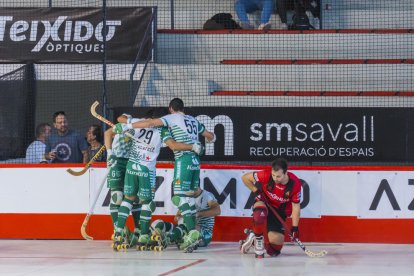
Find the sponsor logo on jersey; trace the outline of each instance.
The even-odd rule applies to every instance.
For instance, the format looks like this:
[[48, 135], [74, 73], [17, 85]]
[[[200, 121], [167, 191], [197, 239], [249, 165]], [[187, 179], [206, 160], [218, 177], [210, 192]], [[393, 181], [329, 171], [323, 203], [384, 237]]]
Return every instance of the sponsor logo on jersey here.
[[200, 166], [199, 165], [195, 166], [189, 165], [187, 166], [187, 170], [199, 170], [200, 168]]
[[149, 173], [147, 172], [137, 171], [139, 172], [135, 171], [134, 171], [127, 169], [127, 173], [133, 175], [141, 177], [148, 177], [149, 175]]
[[132, 169], [136, 170], [137, 171], [141, 171], [142, 170], [140, 165], [138, 164], [132, 164]]
[[289, 200], [289, 198], [284, 198], [280, 197], [275, 194], [271, 193], [267, 191], [266, 190], [266, 194], [273, 199], [279, 201], [283, 203], [284, 202], [288, 202]]

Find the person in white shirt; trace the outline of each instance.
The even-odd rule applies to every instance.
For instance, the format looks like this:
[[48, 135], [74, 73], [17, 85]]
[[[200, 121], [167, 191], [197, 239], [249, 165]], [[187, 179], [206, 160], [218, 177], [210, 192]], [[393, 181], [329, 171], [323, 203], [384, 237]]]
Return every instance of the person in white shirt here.
[[51, 126], [47, 123], [42, 123], [38, 125], [37, 126], [35, 131], [36, 133], [36, 140], [31, 143], [28, 147], [26, 151], [26, 163], [45, 163], [47, 162], [44, 157], [46, 146], [45, 142], [48, 137], [49, 137], [51, 130]]

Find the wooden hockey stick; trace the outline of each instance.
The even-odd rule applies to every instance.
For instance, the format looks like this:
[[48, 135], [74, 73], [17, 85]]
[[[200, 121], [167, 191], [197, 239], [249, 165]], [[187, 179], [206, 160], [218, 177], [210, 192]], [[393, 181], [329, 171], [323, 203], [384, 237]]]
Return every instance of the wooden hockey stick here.
[[277, 212], [274, 208], [275, 207], [271, 206], [267, 200], [266, 196], [263, 192], [260, 196], [264, 199], [258, 199], [262, 201], [263, 201], [276, 217], [282, 224], [286, 231], [289, 231], [289, 236], [294, 242], [296, 244], [305, 252], [307, 256], [312, 257], [321, 257], [325, 256], [328, 252], [326, 250], [322, 250], [318, 252], [311, 251], [306, 248], [305, 246], [298, 238], [292, 239], [292, 235], [290, 233], [290, 229], [285, 222]]
[[76, 176], [80, 176], [84, 174], [89, 168], [103, 152], [105, 150], [105, 146], [103, 144], [98, 151], [90, 160], [81, 171], [78, 172], [71, 169], [72, 168], [67, 169], [67, 172], [71, 174], [72, 175]]
[[[93, 116], [99, 120], [107, 124], [112, 127], [114, 127], [114, 125], [113, 123], [97, 113], [96, 111], [96, 107], [100, 104], [98, 103], [100, 102], [96, 101], [91, 105], [90, 111]], [[135, 136], [128, 132], [124, 132], [125, 135], [139, 143], [151, 148], [154, 148], [154, 146], [148, 144], [136, 138]]]
[[107, 176], [107, 172], [99, 188], [92, 204], [89, 211], [86, 216], [81, 226], [81, 234], [84, 239], [89, 240], [93, 240], [93, 237], [89, 236], [86, 231], [86, 228], [90, 219], [90, 218], [94, 211], [97, 201], [105, 183], [106, 183]]

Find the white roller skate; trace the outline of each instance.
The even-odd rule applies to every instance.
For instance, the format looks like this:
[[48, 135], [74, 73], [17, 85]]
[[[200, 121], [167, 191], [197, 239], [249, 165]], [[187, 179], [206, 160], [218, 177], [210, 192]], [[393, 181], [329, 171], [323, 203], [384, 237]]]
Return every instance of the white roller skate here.
[[255, 237], [255, 243], [254, 247], [255, 253], [255, 258], [262, 259], [260, 258], [264, 258], [265, 249], [264, 246], [264, 237], [262, 236], [258, 236], [260, 237]]
[[243, 254], [247, 254], [252, 247], [254, 246], [255, 236], [252, 230], [246, 228], [245, 230], [244, 228], [244, 233], [248, 235], [247, 236], [245, 240], [241, 240], [239, 241], [240, 247], [240, 249]]

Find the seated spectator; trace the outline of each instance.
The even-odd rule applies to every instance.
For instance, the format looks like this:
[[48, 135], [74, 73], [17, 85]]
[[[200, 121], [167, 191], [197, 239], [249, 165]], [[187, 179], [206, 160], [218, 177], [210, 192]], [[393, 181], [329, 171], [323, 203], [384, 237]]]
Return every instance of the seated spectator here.
[[88, 163], [88, 146], [84, 137], [77, 132], [68, 128], [68, 124], [66, 116], [64, 111], [59, 111], [54, 113], [53, 118], [54, 126], [49, 137], [46, 141], [46, 147], [45, 158], [51, 162], [56, 163]]
[[[88, 130], [86, 134], [86, 139], [89, 145], [88, 150], [89, 161], [98, 152], [102, 146], [102, 134], [101, 127], [98, 125], [91, 125]], [[107, 154], [105, 149], [95, 160], [95, 161], [100, 162], [106, 162], [106, 158]]]
[[261, 15], [260, 24], [258, 30], [270, 29], [270, 25], [269, 21], [273, 10], [274, 5], [273, 0], [237, 0], [235, 4], [235, 10], [238, 17], [240, 21], [240, 26], [244, 29], [254, 29], [254, 26], [250, 22], [247, 13], [251, 13], [261, 9]]
[[46, 147], [45, 143], [50, 134], [51, 130], [51, 126], [47, 123], [42, 123], [38, 125], [37, 126], [35, 131], [36, 139], [36, 140], [31, 143], [28, 147], [26, 151], [26, 163], [47, 163], [47, 162], [44, 157]]

